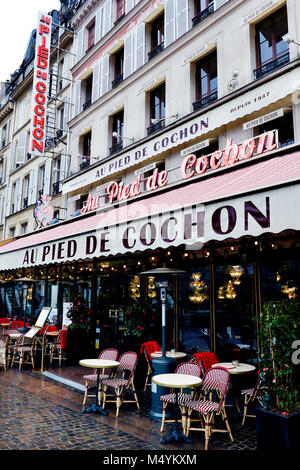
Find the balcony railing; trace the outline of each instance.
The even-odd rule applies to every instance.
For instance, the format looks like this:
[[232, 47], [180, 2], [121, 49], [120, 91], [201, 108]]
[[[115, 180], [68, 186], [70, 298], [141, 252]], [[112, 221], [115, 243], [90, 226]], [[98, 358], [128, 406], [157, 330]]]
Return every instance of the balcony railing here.
[[256, 69], [254, 71], [255, 78], [258, 79], [285, 65], [290, 62], [289, 61], [289, 52], [287, 52], [287, 53], [280, 57], [263, 65]]
[[158, 131], [163, 128], [164, 128], [165, 124], [165, 120], [163, 119], [161, 120], [147, 128], [147, 134], [150, 135]]
[[116, 25], [125, 17], [125, 13], [124, 13], [118, 17], [114, 23], [114, 25]]
[[88, 168], [90, 165], [90, 161], [88, 158], [88, 160], [81, 163], [80, 166], [80, 170], [82, 170]]
[[63, 134], [63, 130], [60, 129], [56, 131], [56, 136], [57, 138], [61, 138]]
[[109, 150], [110, 156], [122, 150], [123, 148], [123, 143], [121, 140], [121, 142], [114, 144]]
[[212, 102], [218, 99], [218, 95], [217, 91], [215, 91], [211, 93], [210, 94], [203, 97], [199, 100], [193, 103], [193, 105], [194, 111], [201, 108], [206, 106]]
[[3, 139], [1, 143], [1, 148], [4, 148], [7, 144], [7, 143], [6, 139]]
[[123, 81], [123, 74], [122, 74], [120, 75], [116, 78], [116, 79], [112, 81], [112, 88], [116, 87], [117, 85]]
[[23, 200], [23, 209], [26, 209], [28, 206], [28, 197], [25, 197]]
[[148, 58], [149, 60], [156, 56], [157, 55], [161, 52], [163, 51], [164, 47], [164, 42], [163, 42], [157, 46], [148, 53]]
[[53, 183], [53, 196], [57, 195], [60, 191], [60, 182], [57, 182]]
[[87, 100], [83, 105], [83, 110], [86, 110], [91, 104], [91, 99]]
[[192, 24], [193, 28], [195, 26], [209, 16], [214, 12], [214, 3], [212, 3], [209, 7], [202, 11], [195, 17], [192, 20]]

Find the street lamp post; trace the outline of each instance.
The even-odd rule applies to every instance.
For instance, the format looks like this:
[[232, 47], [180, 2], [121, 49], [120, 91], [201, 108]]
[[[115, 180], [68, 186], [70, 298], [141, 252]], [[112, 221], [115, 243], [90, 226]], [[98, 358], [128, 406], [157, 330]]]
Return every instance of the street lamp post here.
[[[139, 273], [142, 275], [153, 276], [157, 277], [157, 281], [155, 283], [156, 287], [160, 289], [161, 311], [162, 339], [162, 353], [161, 357], [154, 358], [152, 361], [152, 366], [154, 375], [170, 373], [174, 371], [176, 363], [175, 359], [166, 356], [166, 343], [165, 339], [166, 329], [166, 311], [167, 289], [168, 285], [167, 276], [170, 275], [176, 276], [185, 273], [185, 271], [163, 267]], [[152, 383], [152, 403], [150, 413], [152, 417], [161, 419], [162, 415], [162, 403], [160, 400], [161, 395], [168, 393], [168, 389]]]

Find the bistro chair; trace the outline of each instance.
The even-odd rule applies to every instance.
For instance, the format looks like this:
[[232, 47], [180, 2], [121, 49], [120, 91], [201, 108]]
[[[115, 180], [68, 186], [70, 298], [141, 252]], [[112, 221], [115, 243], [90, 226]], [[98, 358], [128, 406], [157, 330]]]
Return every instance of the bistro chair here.
[[[113, 378], [104, 379], [101, 382], [103, 386], [103, 410], [107, 401], [116, 403], [116, 417], [118, 417], [120, 408], [123, 403], [136, 403], [138, 410], [140, 410], [140, 406], [134, 385], [134, 375], [137, 362], [137, 353], [130, 351], [122, 354], [119, 359], [119, 365]], [[114, 389], [116, 400], [106, 400], [108, 386]], [[134, 400], [126, 400], [125, 395], [127, 390], [131, 390], [134, 396]]]
[[[97, 369], [94, 369], [92, 374], [84, 375], [83, 378], [85, 381], [85, 389], [83, 401], [83, 408], [85, 405], [88, 397], [95, 397], [95, 394], [87, 394], [90, 388], [96, 387], [97, 379]], [[102, 359], [116, 361], [118, 356], [118, 350], [113, 348], [108, 348], [101, 351], [97, 359]], [[98, 404], [101, 400], [102, 390], [101, 381], [109, 378], [111, 374], [113, 369], [103, 369], [99, 376]], [[92, 385], [89, 385], [91, 381]]]
[[206, 371], [210, 369], [212, 365], [216, 364], [220, 362], [217, 357], [213, 352], [207, 351], [202, 351], [204, 352], [196, 353], [192, 356], [191, 361], [195, 361], [200, 365], [202, 372], [203, 376], [204, 375]]
[[50, 365], [52, 364], [53, 360], [54, 359], [59, 361], [59, 367], [61, 367], [62, 355], [61, 339], [61, 335], [60, 331], [56, 337], [55, 337], [53, 342], [51, 346], [49, 348], [49, 353], [50, 357], [49, 362], [50, 360]]
[[[182, 374], [191, 375], [201, 377], [201, 370], [200, 366], [196, 363], [187, 362], [183, 362], [176, 367], [175, 373]], [[163, 432], [165, 422], [174, 422], [174, 419], [170, 419], [166, 420], [165, 418], [166, 410], [168, 403], [175, 404], [176, 398], [176, 394], [171, 389], [171, 393], [166, 395], [161, 395], [160, 399], [163, 403], [162, 423], [161, 425], [160, 432]], [[182, 424], [185, 429], [185, 414], [183, 406], [186, 402], [194, 399], [196, 392], [196, 387], [191, 394], [182, 393], [184, 392], [180, 388], [180, 393], [178, 397], [179, 405], [181, 410], [182, 418]]]
[[259, 376], [254, 387], [249, 389], [245, 389], [241, 391], [241, 394], [244, 395], [244, 407], [242, 425], [244, 425], [246, 417], [251, 417], [256, 418], [256, 415], [248, 414], [247, 413], [248, 406], [250, 402], [254, 402], [256, 400], [260, 401], [259, 395], [260, 393], [261, 378]]
[[[184, 413], [187, 409], [187, 418], [185, 421], [186, 426], [184, 431], [187, 438], [188, 437], [190, 430], [201, 431], [205, 432], [205, 450], [208, 450], [208, 443], [212, 432], [228, 432], [232, 442], [233, 440], [231, 429], [227, 417], [225, 409], [225, 399], [228, 388], [229, 380], [229, 371], [219, 366], [207, 370], [203, 379], [201, 393], [197, 401], [192, 400], [187, 402], [184, 406]], [[190, 428], [192, 411], [197, 411], [203, 426], [200, 428], [198, 427]], [[225, 422], [226, 426], [226, 429], [218, 429], [214, 426], [214, 417], [220, 415]]]
[[148, 366], [147, 373], [144, 387], [144, 391], [146, 391], [147, 386], [151, 386], [151, 380], [149, 380], [153, 372], [151, 363], [152, 363], [151, 353], [154, 352], [161, 351], [161, 349], [159, 345], [156, 341], [149, 341], [142, 344], [140, 352], [141, 354], [145, 353], [144, 354], [147, 364], [147, 368]]
[[0, 335], [0, 367], [3, 367], [5, 372], [7, 369], [7, 367], [9, 363], [8, 354], [8, 348], [9, 340], [9, 336], [5, 335]]
[[[20, 371], [23, 364], [31, 364], [34, 370], [34, 350], [35, 338], [26, 337], [23, 333], [16, 341], [14, 348], [12, 357], [11, 368], [15, 362], [19, 364], [19, 369]], [[26, 357], [30, 358], [26, 361]]]

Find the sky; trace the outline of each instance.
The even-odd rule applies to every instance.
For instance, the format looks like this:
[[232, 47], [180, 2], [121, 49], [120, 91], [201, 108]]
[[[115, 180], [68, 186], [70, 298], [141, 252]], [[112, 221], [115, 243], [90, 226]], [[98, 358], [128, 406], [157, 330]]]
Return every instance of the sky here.
[[47, 13], [54, 9], [60, 10], [60, 0], [0, 0], [0, 81], [3, 82], [10, 79], [10, 75], [20, 66], [23, 60], [31, 33], [37, 26], [37, 19], [39, 11]]

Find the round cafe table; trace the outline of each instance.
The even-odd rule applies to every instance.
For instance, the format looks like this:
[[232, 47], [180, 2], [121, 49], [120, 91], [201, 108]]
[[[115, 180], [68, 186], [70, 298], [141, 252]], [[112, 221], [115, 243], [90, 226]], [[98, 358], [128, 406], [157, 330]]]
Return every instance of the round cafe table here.
[[97, 382], [94, 403], [90, 407], [82, 411], [87, 413], [92, 412], [96, 413], [98, 412], [106, 416], [108, 414], [101, 406], [98, 402], [99, 379], [100, 375], [100, 369], [113, 368], [118, 367], [120, 363], [116, 361], [100, 359], [85, 359], [78, 361], [81, 366], [97, 369]]
[[[227, 369], [231, 377], [232, 376], [236, 376], [253, 372], [257, 368], [251, 364], [241, 363], [237, 366], [231, 362], [223, 362], [221, 363], [217, 363], [211, 366], [214, 367], [219, 366]], [[237, 419], [241, 416], [241, 413], [239, 405], [240, 387], [237, 379], [232, 381], [233, 397], [233, 410], [234, 418]]]
[[202, 383], [202, 379], [196, 376], [189, 375], [185, 374], [170, 373], [166, 374], [162, 374], [156, 375], [152, 377], [152, 382], [157, 385], [171, 388], [175, 389], [175, 401], [174, 410], [175, 418], [173, 431], [165, 438], [160, 442], [163, 444], [168, 443], [173, 441], [178, 442], [182, 440], [186, 442], [191, 442], [184, 434], [182, 430], [179, 429], [178, 417], [180, 416], [180, 406], [178, 402], [178, 396], [181, 389], [188, 388], [192, 388], [198, 386]]
[[[181, 359], [187, 356], [187, 354], [183, 352], [178, 352], [166, 351], [166, 357], [177, 359]], [[153, 358], [157, 358], [162, 356], [162, 352], [160, 351], [155, 352], [151, 353], [151, 357]]]

